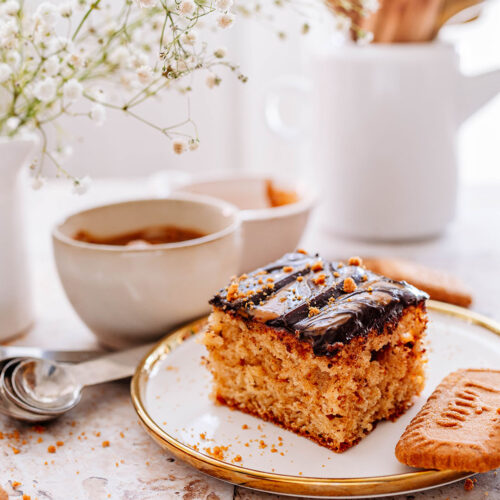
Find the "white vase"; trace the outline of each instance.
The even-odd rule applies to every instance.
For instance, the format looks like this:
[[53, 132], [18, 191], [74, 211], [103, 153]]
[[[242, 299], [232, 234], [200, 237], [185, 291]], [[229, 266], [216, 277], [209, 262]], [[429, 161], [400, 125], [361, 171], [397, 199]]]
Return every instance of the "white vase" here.
[[0, 138], [0, 342], [12, 338], [25, 332], [32, 325], [34, 316], [30, 281], [30, 277], [25, 239], [25, 230], [21, 184], [22, 180], [21, 172], [32, 156], [36, 143], [35, 139], [18, 139]]

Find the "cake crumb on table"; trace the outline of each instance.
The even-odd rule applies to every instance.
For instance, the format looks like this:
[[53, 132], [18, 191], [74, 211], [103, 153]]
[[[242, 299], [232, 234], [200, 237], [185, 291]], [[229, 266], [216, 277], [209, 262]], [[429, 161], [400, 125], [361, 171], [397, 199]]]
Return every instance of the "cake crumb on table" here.
[[50, 445], [49, 447], [48, 445], [47, 451], [50, 453], [56, 453], [56, 447], [54, 445]]
[[467, 478], [464, 483], [464, 490], [467, 491], [471, 491], [474, 487], [474, 482], [469, 478]]
[[107, 440], [106, 440], [102, 442], [102, 447], [105, 448], [109, 447], [110, 446], [110, 442]]

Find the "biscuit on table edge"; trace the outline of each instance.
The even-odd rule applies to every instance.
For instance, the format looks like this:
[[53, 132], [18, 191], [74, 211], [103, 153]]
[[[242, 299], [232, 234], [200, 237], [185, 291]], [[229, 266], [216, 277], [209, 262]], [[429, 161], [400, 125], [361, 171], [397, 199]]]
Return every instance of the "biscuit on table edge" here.
[[500, 371], [483, 369], [463, 369], [447, 375], [408, 426], [397, 444], [395, 451], [397, 459], [404, 464], [414, 467], [443, 470], [451, 470], [469, 472], [484, 472], [500, 467]]
[[364, 257], [363, 262], [366, 268], [374, 272], [388, 277], [398, 281], [404, 280], [429, 294], [432, 299], [441, 301], [465, 307], [469, 307], [472, 302], [472, 297], [471, 293], [463, 283], [455, 277], [445, 272], [422, 265], [418, 263], [402, 259], [392, 258], [368, 258]]

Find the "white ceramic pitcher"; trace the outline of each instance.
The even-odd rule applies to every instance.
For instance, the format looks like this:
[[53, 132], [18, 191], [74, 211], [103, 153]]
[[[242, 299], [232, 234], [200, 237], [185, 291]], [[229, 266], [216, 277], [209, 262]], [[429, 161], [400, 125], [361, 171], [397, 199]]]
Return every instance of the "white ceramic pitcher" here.
[[[500, 91], [500, 70], [472, 77], [461, 75], [457, 53], [452, 46], [441, 42], [419, 44], [375, 44], [363, 47], [352, 45], [337, 47], [316, 44], [310, 51], [308, 78], [290, 79], [288, 85], [308, 94], [306, 99], [311, 111], [311, 124], [305, 128], [311, 144], [310, 164], [306, 166], [316, 178], [323, 191], [320, 208], [324, 225], [337, 233], [360, 239], [391, 241], [432, 237], [442, 232], [455, 214], [458, 172], [456, 151], [457, 131], [466, 119]], [[275, 87], [268, 96], [266, 107], [267, 121], [271, 128], [281, 136], [296, 143], [300, 135], [300, 129], [285, 123], [281, 118], [279, 92]]]
[[0, 138], [0, 342], [21, 334], [29, 328], [33, 321], [33, 306], [25, 241], [25, 229], [23, 217], [23, 209], [21, 183], [21, 171], [31, 156], [36, 142], [32, 139], [14, 139]]

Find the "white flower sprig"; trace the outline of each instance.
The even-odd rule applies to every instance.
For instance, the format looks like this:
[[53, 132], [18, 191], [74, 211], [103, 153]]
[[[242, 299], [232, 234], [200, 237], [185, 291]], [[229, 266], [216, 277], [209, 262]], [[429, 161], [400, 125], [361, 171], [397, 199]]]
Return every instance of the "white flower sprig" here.
[[118, 110], [147, 124], [171, 139], [174, 153], [197, 149], [199, 140], [194, 122], [189, 115], [183, 122], [168, 126], [155, 124], [142, 117], [136, 109], [142, 103], [166, 90], [191, 91], [190, 85], [182, 85], [181, 80], [196, 71], [207, 71], [206, 83], [210, 88], [218, 85], [221, 79], [217, 68], [225, 67], [235, 72], [240, 80], [247, 81], [236, 66], [227, 62], [225, 48], [211, 48], [201, 39], [197, 24], [203, 18], [203, 25], [224, 30], [233, 25], [232, 0], [121, 0], [118, 11], [115, 2], [109, 4], [102, 0], [75, 0], [62, 3], [53, 1], [33, 2], [32, 9], [22, 0], [0, 0], [0, 135], [12, 137], [21, 134], [36, 132], [42, 137], [40, 160], [31, 166], [34, 188], [40, 188], [44, 182], [44, 163], [47, 158], [57, 168], [58, 174], [72, 179], [76, 193], [83, 193], [89, 186], [89, 178], [77, 179], [62, 167], [62, 161], [70, 148], [60, 143], [51, 146], [46, 129], [64, 116], [87, 117], [97, 125], [104, 124], [107, 108]]

